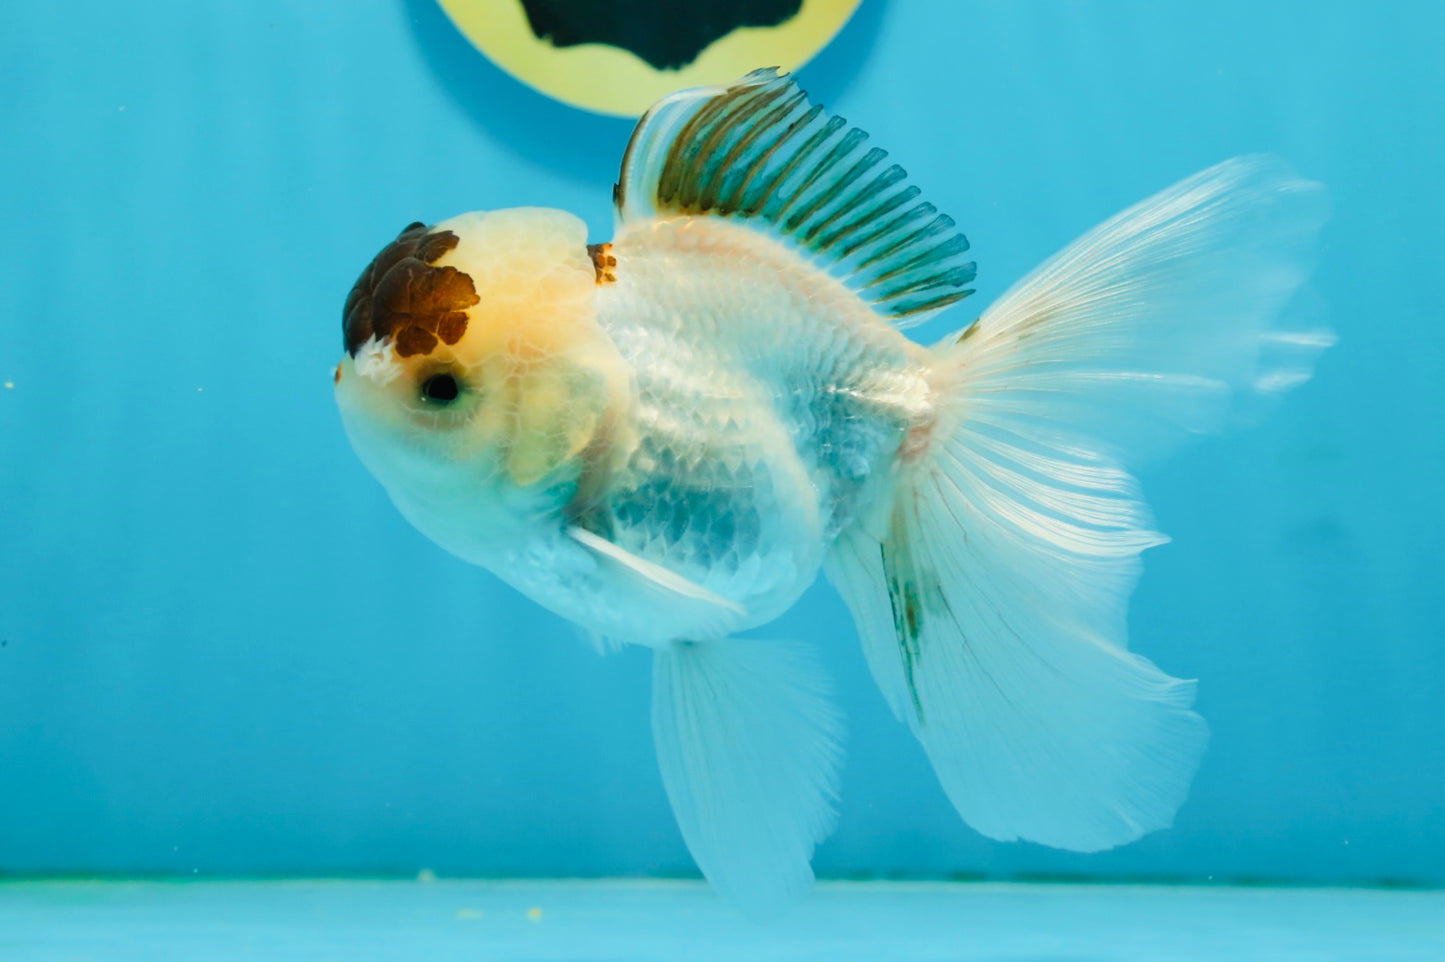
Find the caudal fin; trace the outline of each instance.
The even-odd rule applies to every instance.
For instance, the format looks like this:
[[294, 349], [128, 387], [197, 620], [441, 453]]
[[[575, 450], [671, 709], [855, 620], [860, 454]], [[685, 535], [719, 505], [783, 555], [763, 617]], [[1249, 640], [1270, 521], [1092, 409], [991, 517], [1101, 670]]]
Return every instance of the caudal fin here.
[[1324, 219], [1323, 191], [1268, 158], [1240, 158], [1204, 171], [1117, 216], [1079, 239], [1005, 294], [974, 325], [939, 347], [940, 414], [924, 453], [903, 468], [893, 509], [877, 531], [854, 531], [836, 544], [828, 568], [855, 615], [874, 676], [895, 710], [912, 725], [954, 806], [974, 829], [999, 840], [1025, 839], [1081, 852], [1106, 849], [1170, 825], [1208, 741], [1206, 724], [1191, 709], [1195, 684], [1170, 677], [1126, 648], [1126, 604], [1139, 573], [1141, 551], [1163, 542], [1127, 468], [1189, 434], [1220, 427], [1233, 395], [1277, 393], [1308, 378], [1315, 356], [1333, 341], [1326, 332], [1282, 328], [1279, 313], [1304, 277], [1315, 234]]
[[810, 863], [814, 848], [834, 827], [841, 748], [841, 717], [829, 698], [827, 679], [810, 648], [787, 642], [730, 639], [703, 643], [683, 642], [655, 650], [652, 727], [660, 770], [679, 828], [698, 866], [714, 887], [751, 916], [767, 916], [804, 893], [814, 881]]

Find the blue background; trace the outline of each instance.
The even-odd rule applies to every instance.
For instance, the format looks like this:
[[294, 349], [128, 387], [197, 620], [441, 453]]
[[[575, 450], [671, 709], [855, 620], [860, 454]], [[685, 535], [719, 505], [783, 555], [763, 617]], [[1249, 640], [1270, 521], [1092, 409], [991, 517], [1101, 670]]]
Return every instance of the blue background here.
[[[573, 209], [607, 238], [610, 188], [631, 125], [556, 106], [500, 73], [461, 40], [429, 0], [8, 4], [0, 19], [0, 378], [0, 529], [0, 873], [403, 873], [559, 875], [692, 873], [651, 758], [646, 652], [596, 657], [567, 625], [432, 546], [405, 524], [348, 449], [330, 398], [342, 300], [361, 267], [402, 225], [471, 209], [536, 204]], [[823, 646], [851, 721], [840, 828], [815, 859], [823, 876], [1049, 875], [1445, 883], [1445, 645], [1441, 645], [1445, 467], [1441, 273], [1445, 139], [1445, 12], [1428, 3], [1009, 4], [866, 0], [853, 24], [801, 77], [814, 95], [869, 130], [968, 231], [980, 260], [979, 296], [940, 324], [955, 327], [1071, 236], [1160, 187], [1232, 154], [1271, 149], [1333, 190], [1315, 289], [1341, 342], [1261, 428], [1196, 445], [1143, 477], [1171, 545], [1150, 552], [1131, 616], [1133, 644], [1173, 674], [1196, 677], [1214, 741], [1175, 828], [1113, 853], [1082, 856], [983, 840], [956, 819], [919, 750], [873, 690], [841, 602], [820, 585], [772, 631]]]

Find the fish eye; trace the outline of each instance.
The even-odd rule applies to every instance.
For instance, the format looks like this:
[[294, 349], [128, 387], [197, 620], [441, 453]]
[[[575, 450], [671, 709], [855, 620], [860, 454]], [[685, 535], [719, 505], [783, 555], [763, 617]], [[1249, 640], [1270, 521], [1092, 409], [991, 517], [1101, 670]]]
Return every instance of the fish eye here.
[[440, 405], [447, 405], [456, 400], [460, 393], [460, 386], [457, 380], [452, 374], [443, 372], [431, 375], [421, 384], [421, 395], [424, 401]]

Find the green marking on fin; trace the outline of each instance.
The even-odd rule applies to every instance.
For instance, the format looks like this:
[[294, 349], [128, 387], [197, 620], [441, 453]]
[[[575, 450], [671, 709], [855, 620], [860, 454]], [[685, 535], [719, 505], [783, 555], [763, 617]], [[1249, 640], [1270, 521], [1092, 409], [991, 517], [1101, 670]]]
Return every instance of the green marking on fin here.
[[747, 223], [790, 243], [846, 283], [885, 316], [914, 323], [972, 293], [975, 265], [964, 257], [970, 246], [952, 219], [925, 201], [898, 164], [883, 165], [887, 151], [867, 145], [868, 133], [812, 104], [791, 79], [771, 69], [755, 71], [731, 86], [685, 90], [659, 101], [640, 121], [627, 148], [614, 196], [623, 222], [661, 216], [714, 216]]
[[915, 713], [920, 726], [924, 724], [924, 712], [915, 682], [915, 672], [921, 656], [921, 634], [923, 626], [923, 607], [917, 582], [910, 574], [913, 568], [911, 554], [905, 543], [894, 543], [890, 552], [891, 538], [880, 545], [886, 583], [906, 681]]

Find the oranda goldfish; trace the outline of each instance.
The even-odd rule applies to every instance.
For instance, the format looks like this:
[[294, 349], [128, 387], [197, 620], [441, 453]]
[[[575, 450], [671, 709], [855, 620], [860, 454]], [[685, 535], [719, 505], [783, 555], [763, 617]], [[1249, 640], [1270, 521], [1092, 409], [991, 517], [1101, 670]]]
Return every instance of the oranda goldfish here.
[[812, 883], [812, 851], [834, 825], [842, 723], [816, 655], [799, 643], [734, 638], [784, 613], [824, 570], [849, 605], [878, 687], [917, 737], [959, 815], [984, 835], [1087, 852], [1111, 848], [1171, 824], [1206, 745], [1207, 725], [1191, 709], [1195, 688], [1127, 650], [1125, 608], [1146, 548], [1162, 543], [1129, 469], [1178, 438], [1218, 427], [1233, 395], [1275, 394], [1306, 379], [1329, 334], [1283, 327], [1280, 312], [1304, 277], [1324, 209], [1323, 191], [1268, 157], [1232, 159], [1188, 178], [1099, 225], [1034, 270], [960, 331], [927, 348], [899, 332], [964, 299], [975, 276], [965, 237], [860, 130], [812, 105], [789, 78], [759, 70], [731, 86], [688, 90], [663, 99], [640, 120], [622, 161], [614, 239], [589, 245], [585, 223], [565, 211], [527, 208], [480, 212], [408, 227], [367, 266], [347, 300], [336, 396], [353, 448], [409, 522], [450, 553], [483, 567], [597, 637], [654, 649], [653, 729], [661, 775], [685, 842], [712, 885], [748, 910], [765, 911]]

